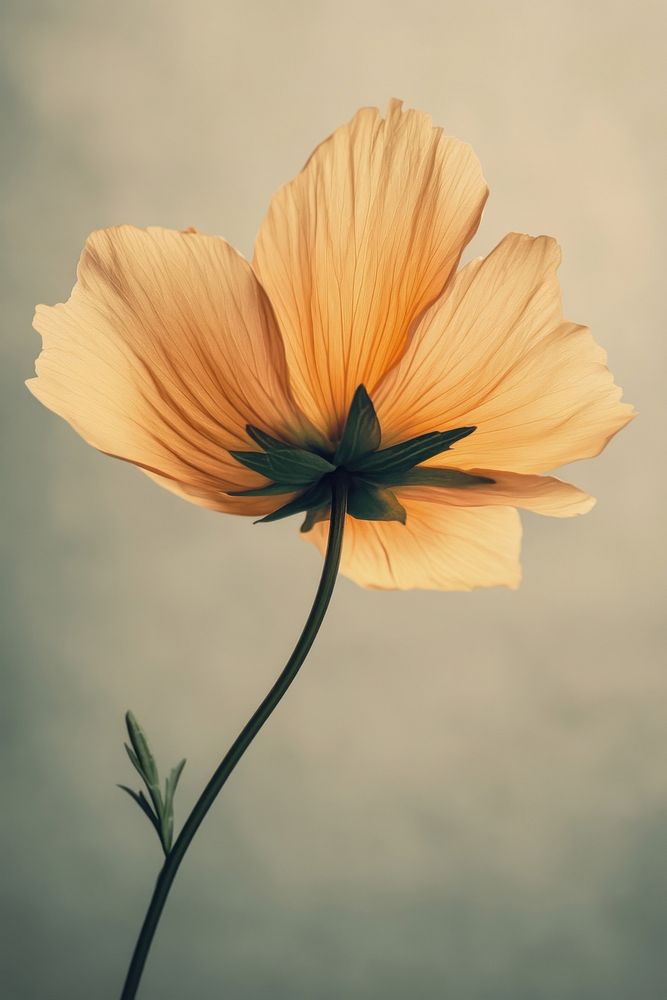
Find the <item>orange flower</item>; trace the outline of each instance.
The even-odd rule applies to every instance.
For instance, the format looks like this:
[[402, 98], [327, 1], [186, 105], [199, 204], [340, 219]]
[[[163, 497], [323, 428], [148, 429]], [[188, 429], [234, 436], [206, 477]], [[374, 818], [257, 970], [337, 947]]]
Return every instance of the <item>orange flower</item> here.
[[[196, 503], [227, 513], [261, 516], [308, 509], [307, 537], [325, 547], [327, 506], [322, 487], [334, 467], [349, 466], [353, 492], [346, 524], [341, 571], [363, 585], [375, 587], [458, 589], [520, 582], [518, 507], [560, 517], [587, 512], [595, 501], [575, 487], [541, 474], [555, 466], [596, 455], [632, 417], [588, 329], [563, 320], [556, 274], [560, 252], [553, 238], [508, 234], [490, 255], [456, 270], [463, 249], [477, 230], [488, 190], [471, 148], [432, 126], [429, 116], [392, 101], [385, 120], [376, 109], [363, 109], [315, 150], [300, 174], [274, 196], [258, 237], [252, 266], [219, 236], [122, 226], [92, 233], [80, 259], [77, 283], [67, 304], [37, 308], [34, 324], [45, 344], [29, 389], [97, 449], [138, 465], [163, 486]], [[377, 460], [378, 453], [418, 437], [412, 466], [397, 449]], [[358, 429], [354, 421], [367, 421], [366, 449], [352, 455], [350, 442]]]

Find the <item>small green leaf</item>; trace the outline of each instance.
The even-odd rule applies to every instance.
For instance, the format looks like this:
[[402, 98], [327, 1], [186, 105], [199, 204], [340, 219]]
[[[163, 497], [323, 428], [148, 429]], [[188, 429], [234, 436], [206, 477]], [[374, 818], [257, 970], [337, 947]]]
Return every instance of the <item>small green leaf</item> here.
[[157, 785], [159, 780], [157, 768], [145, 736], [136, 718], [129, 710], [125, 716], [127, 729], [133, 749], [136, 755], [140, 767], [137, 768], [149, 785]]
[[183, 769], [186, 763], [186, 759], [182, 759], [171, 771], [165, 783], [164, 814], [162, 825], [162, 834], [161, 838], [166, 855], [170, 851], [173, 840], [174, 816], [173, 803], [176, 787]]
[[350, 407], [342, 436], [333, 460], [338, 466], [360, 460], [365, 456], [375, 451], [380, 447], [381, 439], [381, 428], [372, 402], [364, 386], [360, 384], [355, 392]]
[[142, 791], [137, 792], [127, 786], [119, 783], [118, 787], [126, 792], [134, 800], [149, 819], [160, 836], [160, 826], [159, 822]]
[[353, 479], [350, 485], [347, 510], [352, 517], [362, 520], [383, 521], [398, 521], [405, 524], [407, 515], [405, 510], [391, 490], [386, 488], [380, 488], [372, 484]]
[[133, 765], [143, 779], [150, 798], [150, 803], [143, 791], [137, 792], [125, 785], [118, 785], [136, 802], [151, 821], [158, 834], [165, 856], [170, 853], [173, 837], [173, 801], [178, 782], [186, 761], [182, 760], [173, 768], [165, 781], [164, 798], [159, 785], [158, 770], [146, 738], [133, 713], [126, 712], [126, 724], [132, 746], [125, 744], [125, 748]]
[[267, 523], [282, 519], [311, 509], [320, 507], [331, 501], [331, 488], [327, 480], [322, 480], [292, 500], [282, 506], [275, 511], [256, 521], [253, 523]]
[[128, 710], [125, 720], [133, 751], [126, 745], [128, 756], [145, 783], [152, 805], [157, 825], [157, 829], [164, 847], [161, 829], [164, 816], [164, 807], [160, 790], [158, 769], [146, 737], [134, 714]]
[[448, 431], [428, 433], [374, 453], [364, 459], [351, 463], [350, 468], [371, 479], [378, 475], [393, 476], [406, 472], [415, 466], [447, 450], [456, 442], [473, 433], [476, 427], [462, 427]]
[[330, 503], [324, 506], [309, 509], [303, 522], [300, 529], [301, 533], [307, 533], [318, 523], [330, 519]]
[[177, 785], [184, 767], [186, 763], [186, 759], [182, 759], [171, 771], [165, 783], [165, 811], [168, 813], [173, 811], [173, 800]]
[[406, 486], [431, 486], [445, 488], [468, 488], [483, 484], [492, 484], [496, 481], [486, 476], [476, 475], [452, 468], [446, 468], [416, 467], [406, 472], [394, 474], [390, 472], [373, 476], [373, 481], [395, 487]]
[[141, 765], [136, 755], [130, 746], [129, 747], [125, 742], [124, 746], [131, 762], [141, 777], [145, 780], [145, 776]]

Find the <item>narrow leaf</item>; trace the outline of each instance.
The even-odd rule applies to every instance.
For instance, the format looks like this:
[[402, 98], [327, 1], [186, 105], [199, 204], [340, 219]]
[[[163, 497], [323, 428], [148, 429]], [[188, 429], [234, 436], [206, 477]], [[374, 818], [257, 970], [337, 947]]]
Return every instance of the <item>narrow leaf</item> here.
[[352, 469], [370, 478], [378, 474], [387, 474], [396, 475], [407, 471], [417, 465], [447, 450], [456, 442], [473, 433], [476, 427], [463, 427], [448, 431], [428, 433], [374, 453], [366, 458], [351, 464]]
[[145, 736], [136, 718], [130, 710], [126, 714], [126, 724], [131, 743], [142, 769], [142, 773], [149, 784], [157, 784], [158, 780], [158, 773], [156, 765]]
[[320, 507], [331, 501], [331, 488], [326, 480], [322, 480], [296, 498], [283, 505], [275, 511], [256, 521], [253, 523], [267, 523], [282, 519], [311, 509]]
[[407, 516], [405, 509], [399, 502], [393, 492], [389, 489], [377, 487], [371, 484], [356, 480], [351, 483], [348, 498], [348, 513], [356, 519], [378, 521], [398, 521], [405, 524]]
[[356, 390], [350, 406], [342, 437], [337, 449], [333, 460], [336, 465], [343, 465], [359, 460], [380, 448], [381, 438], [381, 428], [372, 402], [364, 386], [360, 385]]
[[132, 749], [128, 744], [124, 744], [126, 751], [131, 762], [135, 768], [142, 779], [146, 782], [146, 777], [144, 773], [143, 769], [136, 755]]
[[161, 834], [159, 821], [152, 810], [148, 801], [141, 791], [137, 792], [125, 785], [119, 783], [118, 787], [126, 792], [137, 804], [149, 819], [159, 835]]
[[133, 713], [129, 710], [126, 714], [126, 725], [134, 751], [134, 755], [130, 754], [127, 748], [130, 759], [142, 777], [151, 800], [154, 812], [160, 825], [162, 823], [163, 813], [163, 803], [159, 783], [158, 769], [144, 733]]
[[160, 839], [166, 857], [168, 855], [171, 849], [173, 841], [173, 832], [174, 826], [173, 812], [165, 818]]
[[182, 759], [172, 770], [166, 780], [165, 787], [165, 812], [168, 816], [173, 810], [173, 804], [174, 796], [181, 774], [186, 763], [186, 759]]
[[445, 488], [468, 488], [483, 484], [493, 484], [495, 480], [485, 476], [476, 475], [452, 468], [444, 468], [416, 467], [406, 472], [394, 474], [390, 472], [373, 475], [373, 481], [395, 487], [404, 486], [431, 486]]
[[186, 762], [183, 758], [171, 771], [165, 782], [165, 786], [164, 807], [162, 819], [162, 831], [161, 838], [165, 854], [168, 854], [171, 848], [173, 840], [174, 820], [174, 796], [179, 779]]

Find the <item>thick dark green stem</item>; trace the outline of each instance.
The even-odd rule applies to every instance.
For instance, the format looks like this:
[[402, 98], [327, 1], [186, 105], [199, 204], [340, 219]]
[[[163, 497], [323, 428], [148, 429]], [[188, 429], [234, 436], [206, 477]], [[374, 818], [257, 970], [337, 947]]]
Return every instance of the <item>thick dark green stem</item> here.
[[337, 576], [341, 553], [347, 500], [347, 485], [344, 476], [334, 476], [332, 486], [333, 492], [328, 543], [319, 585], [309, 616], [294, 650], [282, 672], [272, 688], [234, 742], [211, 778], [192, 810], [162, 867], [134, 951], [120, 1000], [134, 1000], [157, 926], [174, 879], [182, 861], [199, 827], [234, 768], [287, 691], [308, 654], [322, 623], [330, 601]]

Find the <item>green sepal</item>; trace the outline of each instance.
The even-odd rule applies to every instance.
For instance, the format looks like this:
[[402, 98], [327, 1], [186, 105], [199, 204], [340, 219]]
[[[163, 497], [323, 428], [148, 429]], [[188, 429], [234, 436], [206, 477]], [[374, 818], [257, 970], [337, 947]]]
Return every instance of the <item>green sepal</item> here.
[[307, 511], [306, 516], [300, 528], [300, 533], [307, 533], [318, 523], [324, 521], [329, 520], [331, 511], [330, 504], [320, 507], [312, 508]]
[[270, 452], [251, 452], [231, 451], [230, 454], [241, 464], [273, 481], [297, 488], [309, 485], [327, 473], [334, 471], [335, 467], [320, 455], [301, 449], [284, 447]]
[[268, 523], [288, 517], [294, 514], [299, 513], [328, 504], [331, 498], [331, 486], [326, 480], [322, 480], [292, 500], [253, 523]]
[[295, 488], [308, 486], [329, 472], [333, 472], [335, 467], [320, 455], [273, 437], [249, 423], [246, 428], [248, 435], [264, 451], [230, 451], [230, 455], [247, 468], [259, 473], [274, 482]]
[[378, 475], [387, 476], [394, 476], [404, 473], [423, 462], [447, 450], [456, 442], [473, 433], [476, 427], [463, 427], [443, 432], [430, 432], [377, 452], [357, 462], [349, 463], [350, 471], [358, 472], [369, 479]]
[[267, 452], [286, 450], [296, 450], [298, 446], [278, 439], [257, 427], [248, 423], [246, 426], [246, 432], [251, 439], [263, 450]]
[[493, 484], [495, 480], [485, 476], [476, 475], [452, 468], [443, 468], [417, 467], [405, 472], [396, 474], [388, 473], [373, 475], [373, 481], [395, 487], [406, 486], [431, 486], [445, 488], [468, 488], [483, 484]]
[[358, 461], [378, 449], [381, 442], [381, 428], [372, 402], [364, 386], [359, 384], [354, 394], [349, 410], [342, 436], [333, 459], [334, 463], [339, 466]]
[[232, 496], [236, 496], [259, 497], [285, 494], [295, 492], [296, 486], [282, 483], [272, 483], [260, 488], [238, 491], [227, 491], [227, 495]]
[[401, 505], [392, 490], [357, 480], [352, 480], [350, 484], [347, 502], [347, 512], [356, 519], [378, 521], [398, 521], [402, 524], [406, 524], [407, 514], [405, 508]]

